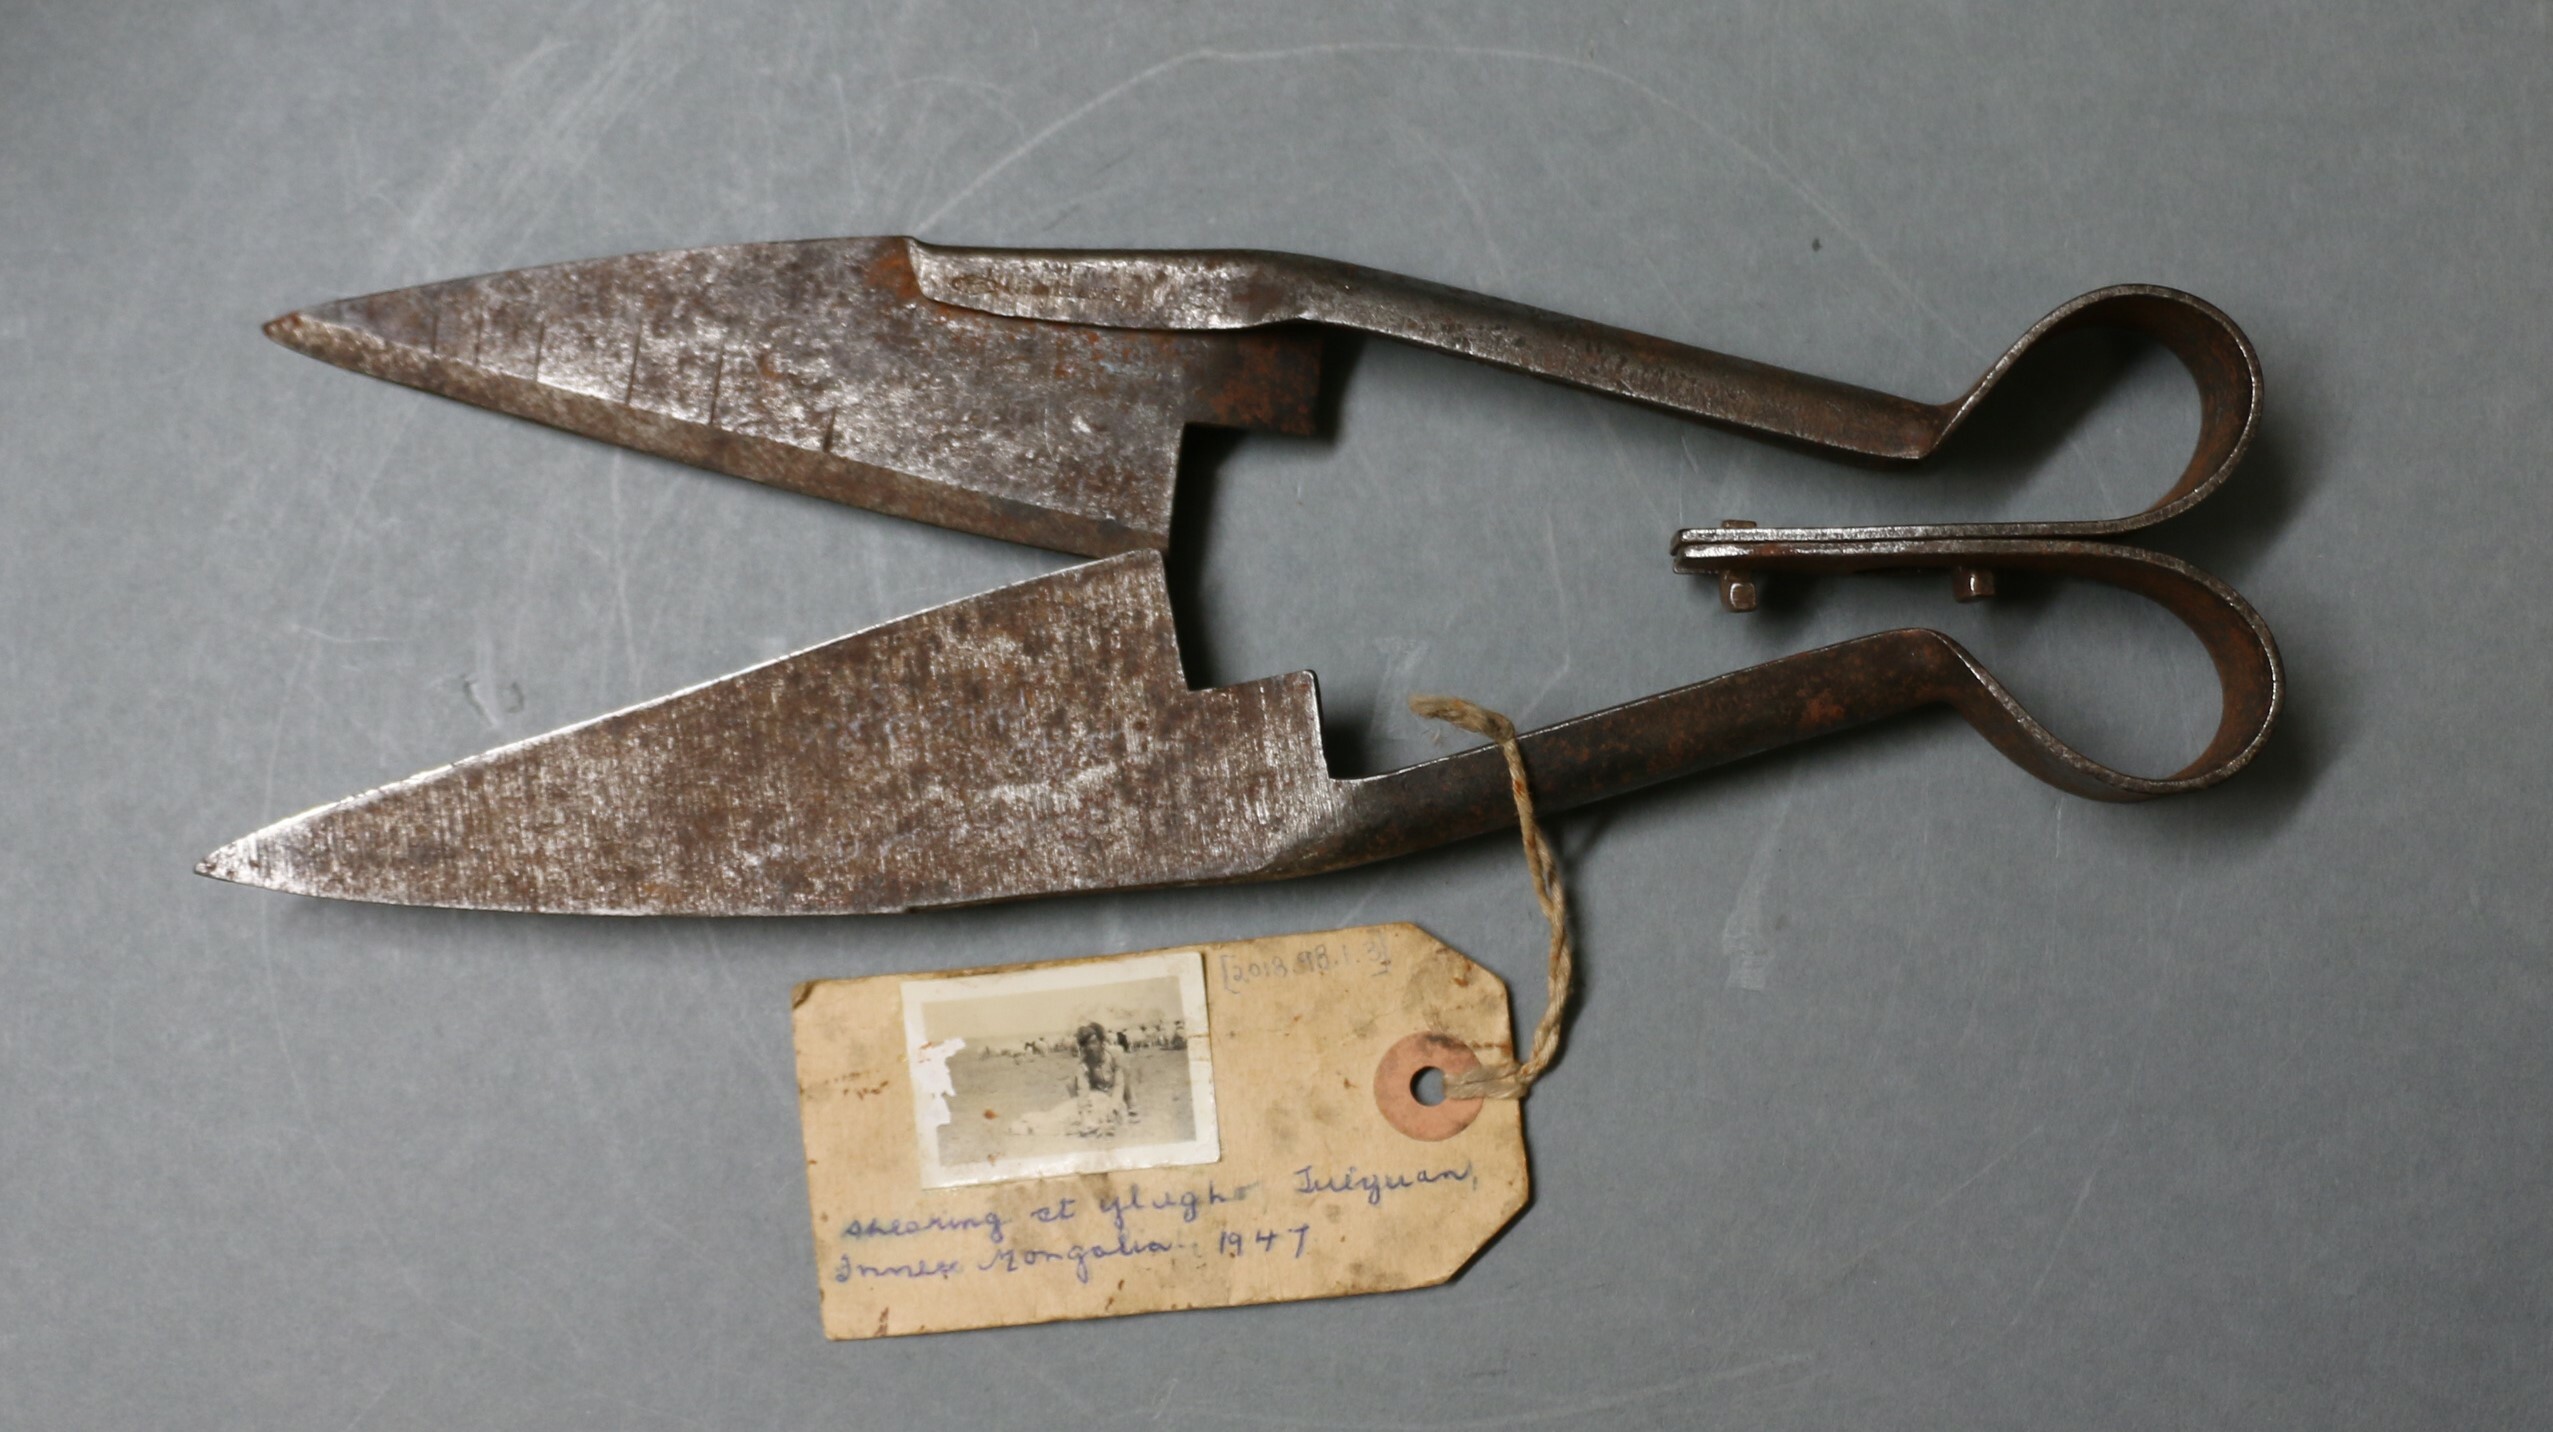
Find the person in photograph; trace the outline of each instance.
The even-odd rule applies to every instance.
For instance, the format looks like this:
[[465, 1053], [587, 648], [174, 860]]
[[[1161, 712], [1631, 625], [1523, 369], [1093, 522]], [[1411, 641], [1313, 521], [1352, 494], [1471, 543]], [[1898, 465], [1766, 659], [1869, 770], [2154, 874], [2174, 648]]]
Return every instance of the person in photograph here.
[[1134, 1116], [1131, 1074], [1117, 1044], [1098, 1022], [1083, 1024], [1075, 1033], [1076, 1057], [1071, 1078], [1065, 1083], [1066, 1100], [1056, 1106], [1021, 1117], [1010, 1126], [1015, 1134], [1066, 1133], [1097, 1138], [1122, 1133]]

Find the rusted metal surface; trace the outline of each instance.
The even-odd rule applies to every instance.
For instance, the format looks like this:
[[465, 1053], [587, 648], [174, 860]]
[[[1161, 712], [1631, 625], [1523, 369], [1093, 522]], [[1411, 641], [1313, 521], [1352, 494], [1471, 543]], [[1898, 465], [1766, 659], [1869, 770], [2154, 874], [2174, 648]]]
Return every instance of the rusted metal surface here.
[[[1732, 610], [1752, 607], [1764, 572], [1941, 567], [1961, 600], [1989, 598], [2001, 570], [2101, 580], [2158, 601], [2200, 636], [2224, 690], [2218, 731], [2198, 758], [2166, 777], [2137, 777], [2096, 763], [2054, 737], [1954, 640], [1926, 629], [1885, 632], [1767, 663], [1525, 734], [1520, 741], [1541, 804], [1555, 811], [1919, 707], [1948, 704], [2021, 767], [2071, 793], [2120, 802], [2196, 789], [2231, 776], [2261, 749], [2284, 696], [2276, 645], [2261, 618], [2225, 584], [2171, 557], [2106, 541], [2188, 510], [2220, 485], [2247, 447], [2259, 412], [2259, 364], [2239, 329], [2205, 302], [2164, 288], [2102, 289], [2051, 313], [1959, 399], [1930, 407], [1344, 265], [1265, 254], [1086, 255], [944, 250], [883, 239], [697, 251], [531, 271], [363, 300], [283, 321], [292, 340], [350, 365], [566, 426], [851, 501], [1056, 546], [1126, 537], [1132, 550], [880, 626], [682, 693], [464, 761], [279, 823], [213, 853], [204, 873], [307, 894], [475, 908], [594, 913], [789, 914], [882, 912], [1080, 891], [1281, 878], [1349, 866], [1483, 833], [1516, 819], [1502, 755], [1489, 746], [1367, 779], [1329, 775], [1311, 673], [1192, 691], [1181, 672], [1159, 554], [1178, 424], [1195, 419], [1298, 427], [1308, 411], [1311, 351], [1301, 336], [1159, 332], [1315, 322], [1361, 327], [1845, 456], [1908, 462], [1928, 453], [2035, 343], [2068, 327], [2104, 323], [2152, 334], [2187, 364], [2201, 390], [2201, 435], [2180, 478], [2143, 512], [2088, 522], [1777, 529], [1738, 524], [1678, 534], [1677, 568], [1715, 575]], [[675, 393], [701, 347], [751, 355], [741, 398], [712, 360], [706, 396]], [[1007, 309], [974, 315], [916, 293]]]
[[1243, 875], [1317, 841], [1339, 820], [1340, 800], [1323, 767], [1313, 680], [1305, 673], [1196, 693], [1183, 680], [1158, 555], [1138, 552], [1079, 566], [888, 623], [700, 687], [462, 762], [276, 825], [214, 853], [206, 873], [300, 892], [419, 904], [598, 913], [846, 913], [958, 904], [1064, 891], [1202, 881]]
[[2112, 536], [2159, 522], [2201, 501], [2239, 462], [2256, 420], [2260, 387], [2257, 361], [2247, 340], [2223, 313], [2195, 296], [2159, 286], [2123, 284], [2071, 299], [2031, 327], [1962, 394], [1945, 402], [1928, 404], [1331, 259], [1250, 251], [1087, 252], [952, 248], [913, 243], [914, 270], [922, 291], [943, 301], [1019, 318], [1148, 330], [1232, 331], [1306, 322], [1373, 333], [1840, 457], [1884, 465], [1911, 464], [1932, 456], [2026, 354], [2056, 334], [2083, 327], [2120, 327], [2156, 337], [2190, 368], [2202, 394], [2201, 432], [2192, 459], [2165, 499], [2133, 517], [2090, 523], [2008, 523], [1974, 528], [1981, 536]]
[[[1502, 756], [1488, 746], [1375, 777], [1341, 780], [1327, 774], [1314, 676], [1303, 671], [1226, 688], [1189, 691], [1180, 670], [1159, 556], [1133, 552], [982, 594], [583, 725], [501, 749], [277, 824], [213, 853], [204, 873], [311, 895], [491, 909], [632, 914], [871, 913], [1081, 891], [1280, 878], [1341, 868], [1495, 830], [1516, 818]], [[2049, 737], [1961, 647], [1939, 632], [1901, 629], [1795, 655], [1539, 730], [1520, 738], [1540, 802], [1555, 811], [1929, 704], [1950, 704], [2023, 768], [2077, 794], [2126, 801], [2211, 784], [2250, 760], [2278, 703], [2274, 658], [2258, 683], [2227, 682], [2226, 718], [2208, 752], [2184, 772], [2154, 781], [2108, 771]], [[2241, 669], [2259, 620], [2226, 589], [2169, 558], [2095, 546], [2074, 556], [2189, 619], [2224, 670]]]
[[1733, 536], [1725, 530], [1694, 529], [1678, 535], [1676, 569], [1721, 577], [1724, 592], [1732, 571], [1744, 571], [1751, 583], [1764, 571], [1847, 573], [1934, 567], [1953, 573], [1953, 595], [1963, 598], [1999, 570], [2095, 581], [2132, 591], [2162, 606], [2192, 630], [2210, 656], [2220, 683], [2220, 722], [2205, 749], [2181, 769], [2165, 777], [2132, 776], [2092, 760], [2048, 732], [1966, 649], [1939, 631], [1907, 630], [1864, 639], [1896, 643], [1894, 680], [1908, 693], [1925, 691], [1924, 701], [1950, 704], [2013, 762], [2060, 789], [2095, 799], [2125, 801], [2196, 790], [2218, 783], [2250, 763], [2266, 741], [2284, 699], [2283, 672], [2272, 633], [2257, 612], [2225, 583], [2176, 558], [2139, 548], [2104, 542], [1972, 537], [1953, 527], [1936, 537], [1864, 539], [1857, 529], [1752, 529]]
[[500, 273], [328, 303], [276, 319], [266, 329], [279, 343], [348, 368], [628, 447], [832, 500], [1055, 550], [1094, 555], [1166, 546], [1179, 441], [1188, 423], [1309, 432], [1317, 383], [1318, 339], [1297, 331], [1246, 336], [1120, 331], [1008, 319], [934, 303], [916, 289], [905, 240], [888, 237], [745, 245], [636, 255]]
[[1960, 602], [1991, 597], [1997, 568], [2067, 575], [2126, 587], [2162, 604], [2199, 634], [2219, 672], [2223, 700], [2218, 734], [2199, 758], [2167, 779], [2138, 778], [2099, 765], [2049, 734], [1948, 637], [1903, 643], [1901, 680], [1957, 707], [2015, 761], [2062, 788], [2102, 799], [2135, 799], [2212, 784], [2248, 763], [2274, 721], [2283, 688], [2275, 642], [2256, 612], [2221, 582], [2170, 557], [2102, 542], [2155, 525], [2202, 503], [2239, 464], [2257, 427], [2263, 385], [2256, 353], [2238, 327], [2216, 307], [2182, 291], [2151, 285], [2116, 285], [2072, 299], [2033, 325], [1960, 396], [1930, 405], [1326, 258], [1248, 251], [1081, 252], [949, 248], [914, 244], [916, 280], [933, 297], [1020, 318], [1144, 329], [1227, 331], [1306, 322], [1375, 333], [1840, 457], [1893, 465], [1928, 459], [2035, 347], [2074, 328], [2115, 327], [2155, 338], [2190, 370], [2201, 400], [2200, 430], [2183, 472], [2150, 506], [2127, 516], [2097, 520], [1773, 530], [1738, 521], [1677, 536], [1677, 569], [1713, 576], [1730, 611], [1754, 610], [1764, 571], [1943, 567]]
[[2183, 768], [2163, 778], [2134, 777], [2092, 760], [2046, 731], [1972, 656], [1945, 635], [1924, 633], [1967, 672], [1939, 694], [2012, 760], [2057, 787], [2098, 800], [2134, 800], [2204, 788], [2249, 764], [2266, 740], [2285, 697], [2283, 671], [2274, 638], [2257, 611], [2222, 581], [2173, 557], [2112, 541], [2188, 511], [2216, 490], [2244, 455], [2258, 426], [2262, 381], [2257, 355], [2244, 335], [2222, 312], [2189, 294], [2148, 286], [2124, 286], [2085, 296], [2041, 321], [1945, 420], [1955, 426], [1983, 390], [2040, 338], [2072, 327], [2106, 325], [2146, 333], [2175, 354], [2193, 375], [2201, 401], [2200, 432], [2191, 458], [2174, 484], [2145, 509], [2119, 518], [2064, 522], [1903, 525], [1773, 529], [1738, 519], [1676, 535], [1675, 569], [1716, 578], [1725, 608], [1741, 613], [1757, 606], [1763, 574], [1778, 571], [1840, 573], [1929, 568], [1949, 572], [1951, 596], [1964, 603], [1993, 597], [1999, 570], [2097, 581], [2134, 592], [2164, 607], [2197, 635], [2215, 667], [2220, 687], [2220, 722], [2207, 748]]
[[1180, 435], [1189, 423], [1307, 433], [1317, 387], [1318, 325], [1375, 333], [1856, 461], [1899, 466], [1929, 458], [2030, 349], [2067, 328], [2113, 324], [2153, 334], [2190, 362], [2203, 394], [2202, 436], [2184, 477], [2155, 509], [2110, 524], [1998, 524], [1997, 536], [2118, 534], [2186, 510], [2232, 470], [2256, 409], [2257, 375], [2238, 330], [2210, 305], [2171, 289], [2128, 285], [2083, 294], [2034, 325], [1957, 398], [1928, 404], [1356, 265], [1298, 255], [1232, 251], [1112, 253], [946, 248], [901, 237], [744, 245], [651, 253], [512, 271], [322, 304], [267, 325], [276, 341], [342, 366], [621, 445], [857, 506], [1083, 556], [1167, 546]]

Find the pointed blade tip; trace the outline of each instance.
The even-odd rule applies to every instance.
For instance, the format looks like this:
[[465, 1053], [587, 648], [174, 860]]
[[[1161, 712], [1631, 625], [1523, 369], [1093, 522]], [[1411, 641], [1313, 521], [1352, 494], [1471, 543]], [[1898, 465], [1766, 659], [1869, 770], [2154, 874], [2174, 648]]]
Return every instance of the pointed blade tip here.
[[288, 312], [266, 322], [261, 330], [269, 340], [296, 351], [309, 352], [313, 342], [313, 331], [320, 326], [320, 321], [311, 310], [304, 309]]
[[331, 893], [314, 887], [309, 871], [294, 857], [300, 852], [297, 838], [301, 818], [295, 817], [242, 836], [208, 853], [194, 867], [198, 875], [250, 887], [303, 895]]
[[194, 867], [195, 873], [209, 878], [249, 885], [270, 885], [258, 870], [252, 852], [256, 837], [252, 835], [227, 843], [204, 856]]

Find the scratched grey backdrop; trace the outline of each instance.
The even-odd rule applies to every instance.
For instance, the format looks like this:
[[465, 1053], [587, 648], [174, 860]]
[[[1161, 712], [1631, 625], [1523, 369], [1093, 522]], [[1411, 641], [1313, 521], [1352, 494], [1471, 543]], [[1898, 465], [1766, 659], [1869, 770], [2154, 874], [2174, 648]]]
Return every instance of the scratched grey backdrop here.
[[[2553, 47], [2543, 5], [1625, 4], [661, 4], [2, 4], [0, 31], [0, 1423], [31, 1427], [509, 1428], [1233, 1426], [2538, 1427], [2553, 1386], [2553, 957], [2546, 932], [2548, 300]], [[2295, 682], [2291, 716], [2261, 766], [2215, 794], [2102, 808], [2039, 787], [1946, 717], [1779, 756], [1561, 822], [1589, 971], [1571, 1053], [1528, 1108], [1538, 1203], [1450, 1287], [1387, 1297], [834, 1347], [818, 1337], [785, 1013], [795, 981], [1409, 918], [1537, 989], [1537, 933], [1519, 859], [1504, 839], [1311, 882], [865, 921], [608, 923], [317, 904], [195, 879], [198, 854], [278, 815], [1060, 562], [691, 471], [344, 374], [262, 342], [259, 320], [322, 298], [562, 258], [750, 239], [904, 231], [959, 242], [1299, 248], [1464, 284], [1927, 398], [1951, 392], [2048, 306], [2106, 281], [2159, 280], [2207, 294], [2249, 327], [2271, 376], [2267, 437], [2225, 495], [2159, 539], [2242, 586], [2279, 631]], [[1182, 587], [1200, 681], [1317, 669], [1342, 770], [1383, 770], [1434, 749], [1400, 695], [1450, 688], [1537, 723], [1883, 624], [1942, 623], [2099, 756], [2162, 771], [2198, 748], [2213, 687], [2195, 644], [2138, 603], [2082, 591], [1955, 609], [1932, 580], [1830, 583], [1740, 620], [1664, 561], [1682, 522], [2124, 513], [2161, 491], [2195, 427], [2186, 381], [2148, 352], [2091, 344], [1931, 478], [1874, 477], [1382, 344], [1364, 350], [1333, 441], [1246, 440], [1185, 495]]]

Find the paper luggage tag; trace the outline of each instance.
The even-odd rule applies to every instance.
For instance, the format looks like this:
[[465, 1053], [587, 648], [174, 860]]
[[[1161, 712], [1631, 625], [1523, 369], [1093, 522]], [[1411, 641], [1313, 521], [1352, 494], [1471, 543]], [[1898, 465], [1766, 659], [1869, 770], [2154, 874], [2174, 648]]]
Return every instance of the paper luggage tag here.
[[1504, 1099], [1420, 1102], [1413, 1083], [1427, 1068], [1457, 1075], [1477, 1066], [1473, 1048], [1506, 1055], [1512, 1043], [1506, 990], [1497, 977], [1413, 925], [1395, 924], [996, 969], [827, 981], [800, 986], [793, 1019], [823, 1322], [828, 1338], [846, 1339], [1400, 1290], [1446, 1281], [1525, 1206], [1529, 1181], [1518, 1102]]

